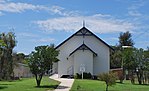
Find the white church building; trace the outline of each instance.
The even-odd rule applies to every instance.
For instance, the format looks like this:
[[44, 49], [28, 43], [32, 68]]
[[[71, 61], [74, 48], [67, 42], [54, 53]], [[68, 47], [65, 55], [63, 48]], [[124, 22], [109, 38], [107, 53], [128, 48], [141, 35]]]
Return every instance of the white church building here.
[[110, 47], [107, 43], [102, 40], [97, 36], [85, 27], [82, 27], [81, 29], [72, 35], [71, 36], [56, 47], [56, 50], [59, 50], [59, 54], [58, 59], [61, 61], [57, 61], [59, 62], [53, 64], [53, 68], [55, 68], [55, 70], [58, 74], [59, 78], [60, 77], [64, 75], [74, 75], [77, 73], [81, 73], [81, 71], [88, 72], [86, 73], [90, 73], [93, 75], [97, 75], [104, 72], [108, 72], [110, 69], [110, 50], [112, 50], [111, 45]]

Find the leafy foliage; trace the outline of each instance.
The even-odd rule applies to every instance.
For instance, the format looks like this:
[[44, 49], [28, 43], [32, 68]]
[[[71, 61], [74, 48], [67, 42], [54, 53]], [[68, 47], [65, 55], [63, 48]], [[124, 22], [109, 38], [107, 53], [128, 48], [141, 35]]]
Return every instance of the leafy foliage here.
[[13, 72], [13, 61], [14, 63], [13, 59], [13, 55], [12, 57], [13, 52], [13, 48], [16, 46], [16, 42], [17, 42], [15, 38], [15, 34], [12, 32], [8, 32], [7, 34], [3, 33], [0, 34], [0, 79], [6, 79], [4, 80], [10, 79], [10, 77]]
[[108, 91], [108, 86], [111, 86], [115, 84], [116, 82], [116, 78], [117, 80], [116, 74], [112, 72], [108, 72], [110, 73], [103, 73], [99, 75], [99, 80], [104, 81], [105, 81], [106, 85], [106, 91]]
[[34, 51], [29, 55], [29, 59], [28, 63], [31, 71], [35, 76], [36, 78], [37, 86], [40, 86], [40, 82], [42, 78], [42, 77], [46, 71], [50, 69], [52, 67], [52, 63], [55, 62], [59, 61], [58, 60], [56, 57], [58, 56], [59, 52], [60, 51], [56, 51], [54, 48], [54, 46], [50, 45], [52, 46], [41, 46], [35, 47], [35, 51]]
[[119, 40], [119, 46], [133, 46], [134, 44], [134, 43], [131, 37], [132, 37], [131, 33], [128, 31], [124, 33], [120, 33]]
[[[89, 73], [83, 72], [83, 78], [86, 79], [91, 79], [92, 77], [91, 73]], [[82, 78], [82, 74], [76, 73], [75, 78], [76, 79], [81, 79]]]
[[110, 67], [111, 69], [116, 68], [121, 68], [122, 66], [122, 51], [121, 51], [119, 46], [114, 46], [112, 47], [116, 50], [110, 53]]

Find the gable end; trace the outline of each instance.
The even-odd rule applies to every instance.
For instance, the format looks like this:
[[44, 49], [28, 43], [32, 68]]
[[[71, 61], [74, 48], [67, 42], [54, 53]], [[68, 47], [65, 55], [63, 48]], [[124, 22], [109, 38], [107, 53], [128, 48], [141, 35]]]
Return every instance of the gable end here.
[[83, 44], [80, 46], [71, 53], [70, 53], [69, 57], [70, 56], [78, 50], [84, 50], [82, 51], [86, 50], [90, 50], [96, 57], [97, 55], [97, 53], [96, 53], [87, 46], [84, 44]]
[[82, 27], [81, 29], [72, 35], [60, 44], [54, 49], [56, 49], [60, 47], [61, 46], [70, 39], [74, 36], [83, 36], [81, 35], [86, 36], [94, 36], [95, 37], [104, 44], [112, 50], [114, 50], [114, 49], [101, 39], [89, 30], [85, 27]]

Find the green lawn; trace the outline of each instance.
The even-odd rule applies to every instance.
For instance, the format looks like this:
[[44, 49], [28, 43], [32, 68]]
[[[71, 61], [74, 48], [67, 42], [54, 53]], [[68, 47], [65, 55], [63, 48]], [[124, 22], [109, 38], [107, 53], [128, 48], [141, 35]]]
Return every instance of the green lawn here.
[[[76, 79], [74, 82], [74, 83], [70, 91], [105, 91], [105, 86], [106, 88], [105, 82], [100, 81], [96, 80], [86, 80]], [[124, 81], [124, 82], [123, 84], [117, 83], [111, 87], [109, 85], [109, 91], [149, 91], [149, 85], [139, 85], [137, 84], [133, 85], [129, 82], [131, 81]], [[77, 90], [78, 87], [80, 90]]]
[[26, 78], [19, 80], [10, 82], [6, 81], [0, 81], [0, 91], [44, 91], [51, 90], [55, 89], [60, 82], [50, 79], [47, 77], [43, 77], [41, 83], [41, 87], [37, 88], [36, 85], [36, 83], [35, 78]]

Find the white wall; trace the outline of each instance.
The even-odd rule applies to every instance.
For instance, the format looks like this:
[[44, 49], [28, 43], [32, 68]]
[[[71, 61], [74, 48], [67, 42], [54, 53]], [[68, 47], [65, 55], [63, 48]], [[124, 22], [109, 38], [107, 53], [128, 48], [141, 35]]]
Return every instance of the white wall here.
[[54, 73], [58, 73], [58, 62], [53, 62], [52, 69]]
[[84, 43], [95, 52], [97, 53], [97, 57], [92, 58], [94, 59], [93, 64], [93, 73], [94, 75], [98, 75], [100, 73], [104, 72], [108, 72], [110, 67], [109, 60], [109, 47], [108, 47], [96, 38], [93, 36], [86, 36], [83, 38], [83, 36], [74, 36], [58, 48], [57, 50], [60, 50], [60, 53], [58, 57], [61, 60], [58, 63], [58, 72], [59, 76], [63, 75], [67, 75], [67, 71], [68, 67], [72, 66], [73, 64], [74, 66], [74, 63], [73, 59], [75, 59], [71, 56], [70, 58], [69, 56], [71, 52], [72, 52], [81, 45], [83, 44], [83, 40], [84, 40]]
[[88, 50], [83, 50], [85, 51], [81, 50], [79, 50], [75, 52], [74, 55], [74, 74], [77, 73], [82, 73], [80, 71], [80, 67], [82, 63], [85, 67], [85, 72], [89, 73], [89, 71], [92, 75], [93, 73], [93, 53], [92, 52]]
[[97, 57], [94, 57], [94, 62], [93, 60], [94, 64], [93, 62], [94, 67], [93, 65], [94, 69], [93, 67], [94, 71], [93, 69], [94, 75], [97, 75], [104, 72], [108, 72], [110, 69], [110, 62], [109, 64], [110, 59], [109, 56], [110, 58], [109, 49], [105, 44], [104, 44], [96, 38], [94, 37], [86, 36], [85, 41], [84, 41], [86, 45], [90, 47], [93, 51], [97, 53]]
[[83, 37], [78, 39], [78, 36], [75, 36], [69, 40], [56, 50], [60, 50], [60, 55], [59, 53], [58, 59], [60, 59], [60, 61], [58, 63], [58, 74], [59, 76], [66, 75], [67, 75], [67, 69], [71, 66], [72, 66], [74, 61], [72, 60], [74, 59], [73, 56], [69, 57], [70, 53], [71, 53], [83, 43], [83, 39], [82, 41]]

